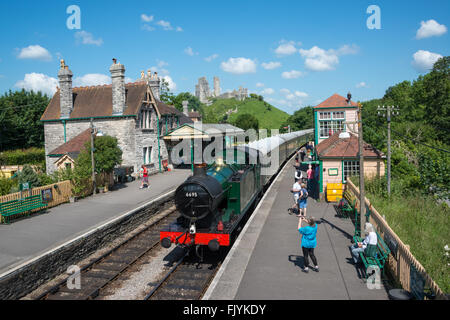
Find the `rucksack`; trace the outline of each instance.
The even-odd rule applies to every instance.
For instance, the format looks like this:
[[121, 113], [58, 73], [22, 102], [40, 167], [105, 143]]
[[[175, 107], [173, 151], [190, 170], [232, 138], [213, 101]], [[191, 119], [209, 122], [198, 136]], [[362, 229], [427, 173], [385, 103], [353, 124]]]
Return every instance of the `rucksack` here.
[[300, 190], [304, 193], [303, 194], [301, 198], [303, 200], [307, 199], [308, 197], [308, 193], [306, 189], [305, 189]]

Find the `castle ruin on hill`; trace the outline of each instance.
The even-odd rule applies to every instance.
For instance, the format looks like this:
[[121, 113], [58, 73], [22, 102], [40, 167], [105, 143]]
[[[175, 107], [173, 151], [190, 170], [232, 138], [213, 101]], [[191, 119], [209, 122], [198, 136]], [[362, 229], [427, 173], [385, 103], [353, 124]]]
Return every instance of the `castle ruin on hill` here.
[[240, 86], [238, 90], [234, 90], [231, 92], [226, 92], [222, 94], [221, 93], [220, 85], [220, 81], [218, 77], [214, 77], [213, 82], [214, 87], [212, 92], [210, 89], [209, 84], [205, 76], [198, 79], [198, 83], [195, 87], [195, 96], [202, 102], [210, 106], [211, 102], [210, 98], [221, 98], [223, 99], [234, 98], [241, 101], [248, 97], [248, 89]]

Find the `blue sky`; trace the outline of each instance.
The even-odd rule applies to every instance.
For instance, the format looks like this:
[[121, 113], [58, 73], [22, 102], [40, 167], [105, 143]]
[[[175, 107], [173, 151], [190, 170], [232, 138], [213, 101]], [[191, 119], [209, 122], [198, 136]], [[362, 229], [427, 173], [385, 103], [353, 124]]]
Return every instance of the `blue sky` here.
[[[270, 103], [291, 114], [300, 107], [317, 104], [334, 93], [345, 95], [349, 90], [356, 101], [382, 97], [388, 87], [404, 80], [413, 80], [425, 72], [439, 56], [449, 55], [450, 1], [292, 1], [112, 1], [1, 1], [0, 6], [0, 24], [2, 32], [0, 51], [0, 93], [21, 88], [40, 89], [51, 94], [55, 90], [60, 58], [64, 59], [74, 74], [74, 86], [109, 83], [109, 67], [114, 57], [126, 66], [127, 81], [139, 79], [141, 70], [152, 69], [168, 79], [175, 93], [187, 91], [193, 93], [199, 77], [206, 76], [212, 88], [213, 76], [220, 77], [222, 92], [243, 86], [255, 93], [262, 94]], [[81, 29], [68, 29], [66, 22], [71, 15], [65, 12], [70, 5], [78, 5], [81, 13]], [[371, 4], [379, 7], [381, 29], [368, 29], [367, 22], [374, 12], [366, 13]]]

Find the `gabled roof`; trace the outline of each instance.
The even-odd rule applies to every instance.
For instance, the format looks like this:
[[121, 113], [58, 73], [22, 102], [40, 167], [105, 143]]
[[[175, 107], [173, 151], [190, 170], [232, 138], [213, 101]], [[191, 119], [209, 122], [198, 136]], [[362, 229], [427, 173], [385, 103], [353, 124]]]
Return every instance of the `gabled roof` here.
[[327, 108], [348, 107], [356, 107], [359, 105], [358, 104], [352, 101], [350, 101], [350, 106], [348, 103], [347, 98], [335, 93], [330, 97], [313, 108]]
[[80, 153], [81, 149], [83, 148], [84, 144], [90, 140], [91, 130], [90, 128], [82, 132], [78, 135], [58, 147], [50, 152], [49, 152], [48, 156], [54, 155], [54, 156], [58, 155], [62, 155], [69, 154], [74, 159], [74, 155]]
[[[348, 138], [339, 138], [340, 131], [334, 133], [331, 137], [320, 142], [316, 147], [316, 151], [319, 159], [328, 158], [357, 158], [359, 150], [358, 143], [358, 137], [351, 133], [349, 133], [350, 137]], [[364, 157], [373, 158], [384, 158], [384, 154], [369, 144], [363, 141], [363, 153]]]
[[[68, 119], [112, 116], [112, 85], [99, 85], [101, 86], [79, 87], [75, 87], [72, 89], [73, 93], [73, 109]], [[146, 97], [147, 84], [144, 80], [139, 82], [129, 83], [125, 84], [126, 96], [126, 108], [123, 113], [123, 115], [136, 115], [139, 109]], [[44, 121], [60, 119], [60, 91], [57, 90], [50, 102], [41, 118]]]
[[[112, 85], [100, 85], [102, 86], [76, 87], [72, 88], [73, 94], [73, 108], [71, 113], [69, 119], [100, 117], [107, 117], [112, 116]], [[141, 106], [143, 101], [147, 101], [147, 95], [148, 85], [146, 81], [139, 81], [125, 84], [126, 96], [126, 108], [123, 113], [124, 116], [137, 115]], [[57, 90], [50, 102], [41, 118], [42, 121], [56, 120], [60, 120], [60, 91]], [[179, 115], [181, 112], [172, 106], [167, 105], [161, 101], [155, 100], [160, 114], [164, 115], [169, 114]]]

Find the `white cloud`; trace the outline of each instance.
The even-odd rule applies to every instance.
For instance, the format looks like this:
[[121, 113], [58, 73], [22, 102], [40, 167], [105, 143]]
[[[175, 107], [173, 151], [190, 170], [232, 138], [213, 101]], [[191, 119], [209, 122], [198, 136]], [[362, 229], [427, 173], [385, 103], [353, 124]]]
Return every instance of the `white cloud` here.
[[310, 70], [315, 71], [321, 71], [334, 70], [336, 65], [340, 62], [338, 56], [342, 55], [355, 54], [359, 51], [359, 47], [353, 44], [352, 46], [345, 45], [336, 50], [334, 49], [325, 50], [315, 46], [308, 50], [302, 49], [299, 50], [300, 55], [305, 59], [305, 67]]
[[218, 58], [219, 55], [218, 54], [214, 54], [208, 57], [204, 58], [205, 61], [210, 62], [215, 59]]
[[28, 73], [30, 74], [25, 74], [24, 79], [19, 81], [15, 85], [15, 87], [20, 88], [27, 90], [40, 91], [47, 94], [52, 95], [56, 92], [56, 88], [58, 85], [58, 81], [56, 78], [50, 77], [44, 74], [40, 73]]
[[281, 67], [281, 63], [279, 62], [270, 62], [266, 63], [263, 63], [261, 64], [263, 68], [267, 70], [271, 70], [276, 68]]
[[188, 47], [184, 50], [184, 54], [185, 53], [190, 56], [198, 55], [198, 53], [193, 51], [194, 50], [190, 47]]
[[183, 30], [181, 27], [177, 26], [176, 31], [178, 32], [182, 32]]
[[421, 21], [421, 26], [417, 31], [416, 35], [416, 39], [421, 39], [430, 37], [435, 36], [440, 36], [446, 33], [448, 28], [444, 25], [439, 23], [433, 19], [431, 19], [427, 21]]
[[280, 92], [285, 95], [289, 94], [290, 92], [290, 90], [285, 88], [281, 88], [283, 89], [280, 89]]
[[262, 90], [260, 94], [265, 95], [271, 95], [275, 93], [275, 90], [271, 88], [264, 88], [266, 89]]
[[155, 28], [146, 24], [145, 23], [142, 27], [143, 30], [150, 31], [154, 31], [155, 29]]
[[364, 82], [361, 82], [357, 84], [356, 87], [357, 88], [366, 88], [367, 86], [368, 85]]
[[417, 71], [422, 72], [426, 72], [432, 69], [435, 62], [440, 58], [442, 58], [442, 55], [423, 50], [418, 50], [417, 52], [413, 54], [413, 59], [412, 64]]
[[74, 78], [73, 82], [73, 86], [75, 87], [84, 86], [92, 86], [110, 84], [112, 79], [108, 76], [103, 74], [86, 74], [86, 75], [79, 77]]
[[75, 33], [75, 38], [78, 40], [82, 40], [80, 41], [84, 44], [90, 44], [98, 46], [100, 46], [103, 44], [103, 40], [101, 38], [95, 39], [91, 33], [84, 31], [79, 31]]
[[256, 73], [256, 64], [253, 60], [241, 57], [237, 58], [229, 58], [229, 60], [221, 63], [221, 69], [227, 72], [235, 74]]
[[256, 82], [256, 87], [264, 87], [264, 84], [259, 82], [257, 84]]
[[303, 73], [299, 71], [295, 70], [290, 70], [292, 71], [286, 71], [282, 73], [282, 77], [286, 79], [293, 79], [298, 78], [303, 75]]
[[297, 52], [297, 48], [294, 46], [296, 45], [294, 41], [291, 41], [287, 42], [283, 40], [279, 46], [275, 49], [275, 53], [279, 56], [284, 56], [291, 55]]
[[175, 91], [177, 89], [177, 85], [176, 84], [173, 80], [169, 75], [167, 75], [162, 78], [167, 82], [168, 82], [168, 87], [171, 91]]
[[145, 22], [152, 22], [154, 20], [154, 16], [153, 15], [151, 16], [145, 15], [147, 14], [142, 14], [141, 16], [141, 20]]
[[39, 45], [31, 45], [25, 48], [22, 48], [18, 56], [18, 59], [33, 59], [45, 61], [49, 61], [53, 58], [52, 57], [48, 50], [44, 48]]
[[163, 28], [165, 30], [173, 30], [173, 27], [172, 27], [170, 22], [162, 20], [159, 21], [155, 23]]
[[308, 96], [308, 94], [304, 92], [296, 91], [294, 92], [296, 93], [294, 93], [296, 97], [303, 98], [309, 97]]

